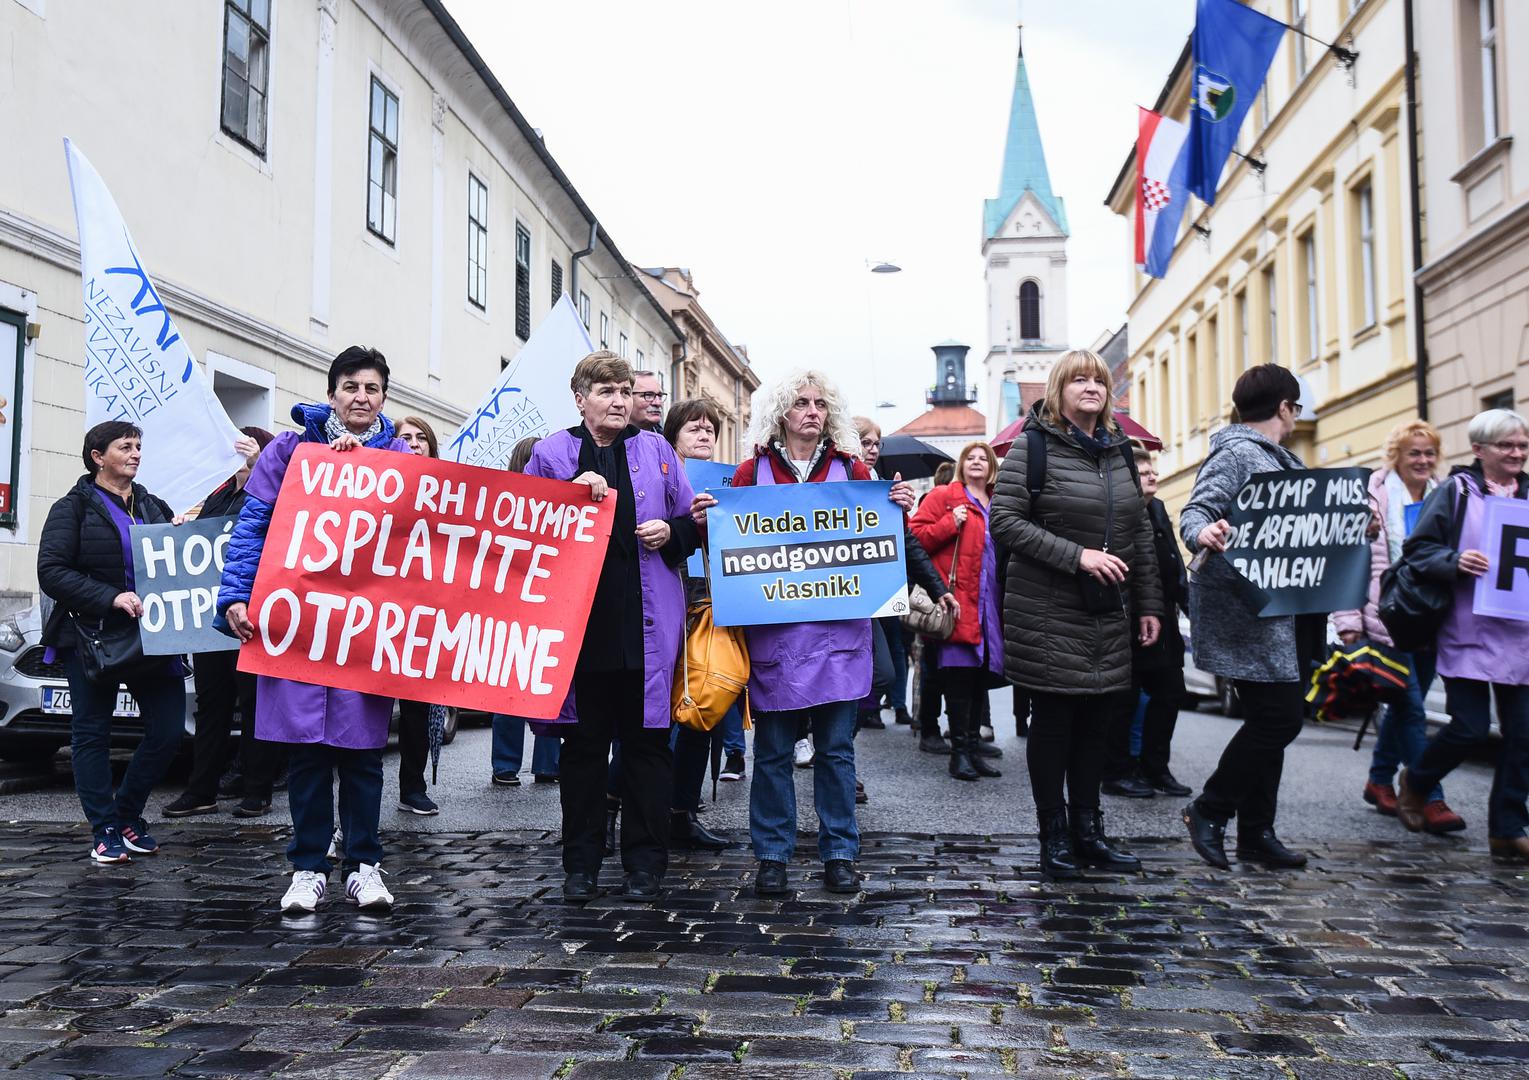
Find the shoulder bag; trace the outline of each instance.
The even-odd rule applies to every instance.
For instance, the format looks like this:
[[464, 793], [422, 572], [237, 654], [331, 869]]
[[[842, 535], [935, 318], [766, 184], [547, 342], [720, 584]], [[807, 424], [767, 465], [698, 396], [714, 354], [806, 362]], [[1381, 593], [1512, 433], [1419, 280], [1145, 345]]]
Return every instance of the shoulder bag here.
[[[915, 585], [909, 592], [909, 611], [901, 617], [903, 625], [917, 634], [942, 641], [947, 640], [953, 635], [956, 625], [956, 616], [949, 608], [941, 605], [932, 598], [923, 586]], [[948, 584], [950, 591], [955, 592], [958, 570], [959, 543], [962, 530], [958, 529], [953, 548], [951, 575]]]

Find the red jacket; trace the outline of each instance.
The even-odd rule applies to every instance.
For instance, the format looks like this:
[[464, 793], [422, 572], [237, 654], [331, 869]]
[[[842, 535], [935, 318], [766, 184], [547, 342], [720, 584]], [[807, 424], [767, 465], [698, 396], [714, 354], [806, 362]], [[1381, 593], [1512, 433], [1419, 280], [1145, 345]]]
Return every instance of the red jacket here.
[[[837, 457], [846, 463], [852, 480], [861, 481], [875, 479], [861, 460], [830, 445], [827, 452], [821, 455], [810, 477], [808, 482], [821, 482], [826, 477], [832, 458]], [[756, 485], [755, 468], [762, 450], [756, 449], [755, 453], [737, 466], [730, 486], [737, 487]], [[797, 483], [799, 479], [791, 468], [773, 447], [766, 452], [777, 484]]]
[[[929, 554], [938, 572], [949, 582], [954, 558], [959, 557], [955, 583], [952, 587], [960, 606], [960, 615], [950, 642], [975, 645], [981, 641], [980, 590], [984, 551], [989, 538], [979, 511], [971, 507], [964, 485], [958, 480], [929, 491], [909, 523], [913, 534]], [[959, 529], [960, 542], [957, 548], [958, 529], [952, 511], [956, 506], [967, 506], [969, 510], [965, 526]]]

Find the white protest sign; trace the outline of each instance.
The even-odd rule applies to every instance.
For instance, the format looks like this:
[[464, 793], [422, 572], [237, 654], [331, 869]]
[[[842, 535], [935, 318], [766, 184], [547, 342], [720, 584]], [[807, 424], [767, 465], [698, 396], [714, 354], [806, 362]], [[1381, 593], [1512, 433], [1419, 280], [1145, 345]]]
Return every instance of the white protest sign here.
[[84, 155], [66, 138], [65, 149], [79, 232], [84, 303], [86, 427], [113, 419], [133, 423], [143, 430], [143, 455], [136, 481], [180, 512], [186, 512], [245, 464], [232, 445], [239, 435], [174, 324], [147, 272], [109, 190]]
[[503, 469], [516, 442], [528, 436], [544, 436], [554, 430], [570, 427], [579, 422], [569, 385], [573, 368], [595, 348], [571, 300], [565, 293], [533, 333], [459, 431], [440, 448], [443, 459], [495, 469]]

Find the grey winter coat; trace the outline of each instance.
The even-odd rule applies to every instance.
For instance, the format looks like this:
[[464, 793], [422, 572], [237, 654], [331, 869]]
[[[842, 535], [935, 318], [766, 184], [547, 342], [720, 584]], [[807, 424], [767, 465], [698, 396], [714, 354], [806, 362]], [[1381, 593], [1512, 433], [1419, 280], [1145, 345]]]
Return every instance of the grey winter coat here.
[[[1300, 682], [1295, 616], [1260, 617], [1240, 584], [1236, 571], [1225, 557], [1212, 553], [1192, 578], [1189, 590], [1191, 645], [1196, 665], [1203, 671], [1233, 679], [1260, 682]], [[1237, 493], [1254, 473], [1306, 468], [1294, 453], [1247, 426], [1238, 424], [1223, 428], [1210, 438], [1210, 451], [1201, 466], [1189, 500], [1180, 514], [1180, 534], [1191, 554], [1199, 553], [1198, 535], [1208, 525], [1228, 516]]]
[[[1098, 459], [1071, 434], [1040, 418], [1039, 403], [1026, 422], [1039, 425], [1047, 437], [1047, 469], [1039, 506], [1032, 506], [1027, 483], [1027, 438], [1016, 438], [1000, 469], [990, 509], [990, 528], [999, 550], [1007, 556], [1004, 594], [1005, 676], [1015, 685], [1069, 696], [1130, 690], [1134, 623], [1139, 616], [1164, 614], [1150, 522], [1144, 501], [1121, 451], [1112, 447]], [[1109, 551], [1128, 563], [1127, 608], [1115, 613], [1091, 614], [1084, 607], [1079, 568], [1082, 550], [1103, 548], [1107, 515], [1111, 519]]]

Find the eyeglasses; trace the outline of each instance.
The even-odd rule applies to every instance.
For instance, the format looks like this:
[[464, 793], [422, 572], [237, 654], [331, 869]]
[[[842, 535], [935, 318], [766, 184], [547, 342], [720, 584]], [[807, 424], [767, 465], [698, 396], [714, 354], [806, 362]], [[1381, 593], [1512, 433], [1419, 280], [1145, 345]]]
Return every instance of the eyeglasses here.
[[651, 403], [664, 400], [667, 396], [666, 392], [659, 391], [657, 392], [639, 392], [634, 394], [635, 397], [645, 402]]
[[1511, 453], [1518, 452], [1529, 453], [1529, 442], [1521, 441], [1514, 442], [1497, 442], [1489, 444], [1498, 450], [1504, 453]]

